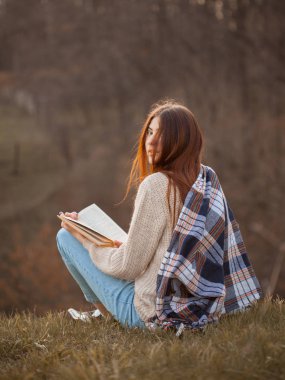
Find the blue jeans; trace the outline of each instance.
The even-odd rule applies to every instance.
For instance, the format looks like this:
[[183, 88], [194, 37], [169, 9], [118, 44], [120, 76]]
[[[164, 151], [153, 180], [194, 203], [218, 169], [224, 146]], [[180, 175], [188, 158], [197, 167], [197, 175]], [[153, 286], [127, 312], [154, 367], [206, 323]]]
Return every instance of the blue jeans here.
[[144, 323], [140, 318], [134, 306], [134, 282], [125, 281], [111, 276], [104, 273], [98, 269], [91, 259], [88, 252], [77, 239], [72, 236], [69, 232], [62, 228], [57, 235], [57, 245], [63, 260], [69, 271], [81, 289], [87, 301], [91, 303], [102, 303], [105, 307], [113, 316], [117, 320], [122, 324], [131, 327], [145, 327]]

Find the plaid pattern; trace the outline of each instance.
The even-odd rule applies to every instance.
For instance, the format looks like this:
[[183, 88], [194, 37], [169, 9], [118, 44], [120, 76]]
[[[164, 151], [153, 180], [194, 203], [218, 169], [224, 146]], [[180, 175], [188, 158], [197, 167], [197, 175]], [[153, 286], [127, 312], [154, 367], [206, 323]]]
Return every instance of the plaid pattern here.
[[186, 198], [171, 240], [170, 245], [163, 259], [158, 275], [157, 282], [156, 323], [165, 326], [177, 326], [182, 323], [189, 328], [200, 328], [211, 322], [217, 322], [221, 314], [233, 312], [247, 308], [255, 301], [261, 298], [261, 288], [249, 260], [239, 227], [227, 202], [216, 174], [210, 167], [201, 165], [200, 172]]

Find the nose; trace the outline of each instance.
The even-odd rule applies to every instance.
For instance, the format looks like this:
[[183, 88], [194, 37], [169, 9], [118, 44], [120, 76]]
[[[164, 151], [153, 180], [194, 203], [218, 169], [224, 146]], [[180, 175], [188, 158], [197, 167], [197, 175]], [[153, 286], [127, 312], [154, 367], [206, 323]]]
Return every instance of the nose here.
[[156, 135], [151, 135], [149, 139], [149, 145], [153, 145], [152, 146], [157, 144], [158, 141]]

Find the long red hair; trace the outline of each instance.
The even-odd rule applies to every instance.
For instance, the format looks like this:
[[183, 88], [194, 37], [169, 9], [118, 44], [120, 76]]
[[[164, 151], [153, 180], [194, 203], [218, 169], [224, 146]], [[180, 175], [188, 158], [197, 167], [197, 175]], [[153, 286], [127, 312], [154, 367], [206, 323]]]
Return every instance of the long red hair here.
[[[143, 125], [138, 141], [137, 152], [133, 161], [126, 192], [125, 199], [133, 185], [138, 186], [147, 175], [157, 172], [162, 172], [168, 177], [169, 181], [167, 194], [169, 210], [170, 208], [170, 191], [173, 185], [175, 202], [174, 206], [173, 225], [175, 220], [176, 188], [178, 189], [181, 202], [184, 202], [187, 194], [198, 176], [200, 169], [203, 144], [203, 136], [199, 126], [192, 112], [185, 106], [171, 100], [163, 100], [153, 105]], [[150, 165], [148, 161], [145, 147], [146, 135], [150, 124], [154, 117], [158, 117], [159, 127], [156, 138], [161, 139], [161, 144], [162, 148], [158, 160]]]

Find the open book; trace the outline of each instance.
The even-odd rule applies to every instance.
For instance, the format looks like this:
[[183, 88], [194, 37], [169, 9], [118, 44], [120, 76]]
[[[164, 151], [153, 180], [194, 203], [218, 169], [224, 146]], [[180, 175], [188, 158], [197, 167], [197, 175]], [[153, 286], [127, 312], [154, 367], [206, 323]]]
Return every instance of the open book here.
[[123, 242], [127, 241], [127, 233], [120, 227], [104, 212], [103, 212], [97, 205], [93, 204], [81, 210], [78, 214], [78, 218], [79, 219], [75, 220], [62, 214], [56, 216], [69, 225], [91, 241], [98, 247], [114, 247], [114, 240], [117, 240]]

